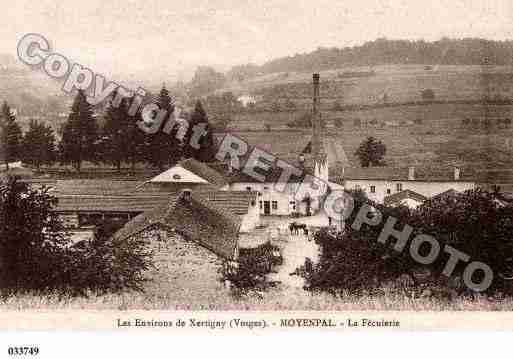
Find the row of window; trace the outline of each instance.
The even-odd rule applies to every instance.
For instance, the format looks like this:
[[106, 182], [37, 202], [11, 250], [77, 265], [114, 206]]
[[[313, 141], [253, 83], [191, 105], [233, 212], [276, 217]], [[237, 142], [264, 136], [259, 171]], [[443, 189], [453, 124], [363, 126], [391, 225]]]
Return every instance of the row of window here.
[[[399, 192], [403, 191], [403, 184], [401, 183], [397, 183], [396, 186], [396, 191]], [[370, 187], [370, 193], [376, 193], [376, 186], [372, 185]], [[355, 189], [357, 190], [361, 189], [361, 186], [359, 185], [355, 185]], [[391, 194], [391, 189], [387, 189], [387, 194]]]
[[[278, 202], [276, 201], [271, 201], [271, 206], [272, 210], [278, 210]], [[261, 211], [263, 209], [264, 201], [259, 201], [259, 206]]]

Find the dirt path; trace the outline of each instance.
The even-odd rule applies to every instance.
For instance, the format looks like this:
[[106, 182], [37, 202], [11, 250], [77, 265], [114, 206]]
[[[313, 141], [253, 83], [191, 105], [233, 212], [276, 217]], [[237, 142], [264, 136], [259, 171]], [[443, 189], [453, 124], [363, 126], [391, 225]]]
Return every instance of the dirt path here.
[[300, 266], [304, 265], [306, 258], [310, 258], [314, 263], [317, 262], [319, 254], [319, 249], [313, 240], [308, 242], [306, 235], [297, 235], [293, 236], [289, 234], [278, 243], [282, 251], [283, 260], [283, 264], [277, 267], [277, 273], [272, 273], [269, 277], [270, 280], [281, 282], [283, 287], [299, 288], [303, 288], [305, 280], [297, 275], [289, 275], [297, 270]]

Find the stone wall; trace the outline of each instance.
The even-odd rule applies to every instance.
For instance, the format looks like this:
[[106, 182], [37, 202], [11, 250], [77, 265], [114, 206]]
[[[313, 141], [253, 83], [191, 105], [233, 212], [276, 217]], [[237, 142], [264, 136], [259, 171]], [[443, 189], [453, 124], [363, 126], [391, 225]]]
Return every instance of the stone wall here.
[[175, 292], [180, 291], [187, 295], [195, 295], [193, 296], [214, 294], [223, 288], [223, 284], [219, 281], [223, 260], [215, 254], [205, 248], [194, 242], [187, 240], [180, 235], [171, 231], [165, 230], [159, 227], [152, 227], [139, 234], [148, 244], [154, 253], [154, 262], [156, 269], [148, 271], [148, 275], [153, 281], [148, 285], [162, 294], [171, 291]]

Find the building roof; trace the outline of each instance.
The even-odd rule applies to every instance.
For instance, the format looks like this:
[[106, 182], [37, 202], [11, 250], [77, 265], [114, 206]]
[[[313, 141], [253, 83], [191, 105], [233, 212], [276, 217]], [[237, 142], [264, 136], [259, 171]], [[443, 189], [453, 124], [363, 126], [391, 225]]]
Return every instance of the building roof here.
[[440, 200], [449, 198], [453, 198], [461, 195], [461, 193], [452, 188], [448, 190], [447, 190], [432, 197], [431, 200]]
[[53, 210], [57, 212], [116, 212], [141, 213], [152, 209], [169, 201], [173, 194], [167, 194], [164, 196], [124, 196], [102, 195], [57, 195], [58, 202]]
[[226, 180], [223, 175], [218, 172], [207, 164], [196, 160], [197, 159], [189, 158], [190, 159], [183, 160], [178, 163], [180, 166], [204, 179], [209, 182], [209, 183], [218, 187], [221, 187], [227, 184]]
[[[339, 169], [330, 174], [330, 179], [337, 183], [346, 180], [373, 180], [396, 181], [409, 181], [409, 167], [348, 167]], [[460, 177], [457, 181], [454, 177], [454, 168], [419, 168], [415, 167], [414, 181], [427, 182], [475, 182], [479, 179], [474, 171], [468, 170], [460, 170]]]
[[428, 198], [423, 195], [411, 190], [407, 189], [400, 192], [391, 195], [384, 198], [384, 204], [387, 205], [393, 205], [401, 203], [404, 200], [408, 199], [412, 199], [418, 202], [422, 203], [428, 199]]
[[[237, 131], [239, 132], [231, 131], [229, 134], [239, 138], [249, 145], [248, 153], [255, 147], [270, 153], [280, 159], [287, 161], [295, 161], [307, 146], [311, 139], [311, 130], [307, 131], [300, 131], [289, 130], [285, 131]], [[216, 134], [216, 140], [220, 145], [227, 133]]]
[[183, 191], [169, 198], [167, 203], [139, 215], [129, 222], [113, 236], [117, 239], [127, 239], [139, 233], [152, 226], [157, 225], [174, 231], [210, 250], [223, 258], [233, 259], [238, 241], [238, 235], [241, 222], [237, 215], [193, 191], [188, 201], [186, 193]]
[[[233, 169], [230, 171], [228, 163], [217, 163], [212, 165], [212, 167], [222, 174], [228, 183], [256, 183], [260, 182], [259, 180], [241, 170]], [[282, 169], [275, 165], [266, 171], [258, 169], [256, 171], [264, 176], [264, 181], [261, 183], [277, 183], [279, 180], [283, 171]], [[291, 176], [288, 183], [301, 183], [307, 174], [313, 175], [313, 170], [310, 168], [304, 168], [302, 175], [298, 176]], [[292, 162], [290, 165], [294, 165]], [[299, 169], [301, 167], [296, 167]]]
[[211, 202], [212, 202], [225, 208], [236, 214], [240, 215], [244, 215], [248, 213], [250, 206], [256, 205], [257, 196], [258, 192], [248, 191], [201, 191], [200, 194]]
[[54, 192], [59, 195], [130, 195], [136, 192], [137, 187], [144, 182], [139, 181], [129, 180], [92, 179], [74, 179], [70, 180], [56, 180], [52, 186]]

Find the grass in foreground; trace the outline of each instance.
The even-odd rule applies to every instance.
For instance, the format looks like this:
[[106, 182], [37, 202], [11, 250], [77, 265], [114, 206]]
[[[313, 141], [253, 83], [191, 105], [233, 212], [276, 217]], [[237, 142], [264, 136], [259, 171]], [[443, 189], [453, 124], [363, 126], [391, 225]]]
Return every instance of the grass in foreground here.
[[19, 310], [236, 310], [240, 311], [253, 310], [299, 310], [376, 311], [513, 311], [513, 298], [508, 298], [502, 301], [495, 301], [483, 296], [473, 299], [458, 298], [450, 302], [435, 298], [412, 298], [406, 295], [390, 291], [386, 291], [382, 294], [371, 296], [356, 296], [345, 292], [339, 299], [325, 293], [311, 294], [299, 289], [284, 289], [276, 288], [264, 293], [257, 293], [238, 299], [231, 297], [225, 288], [213, 293], [198, 294], [185, 291], [161, 294], [157, 293], [129, 293], [97, 296], [93, 294], [86, 298], [61, 298], [57, 295], [42, 296], [29, 294], [12, 296], [0, 302], [0, 311]]

